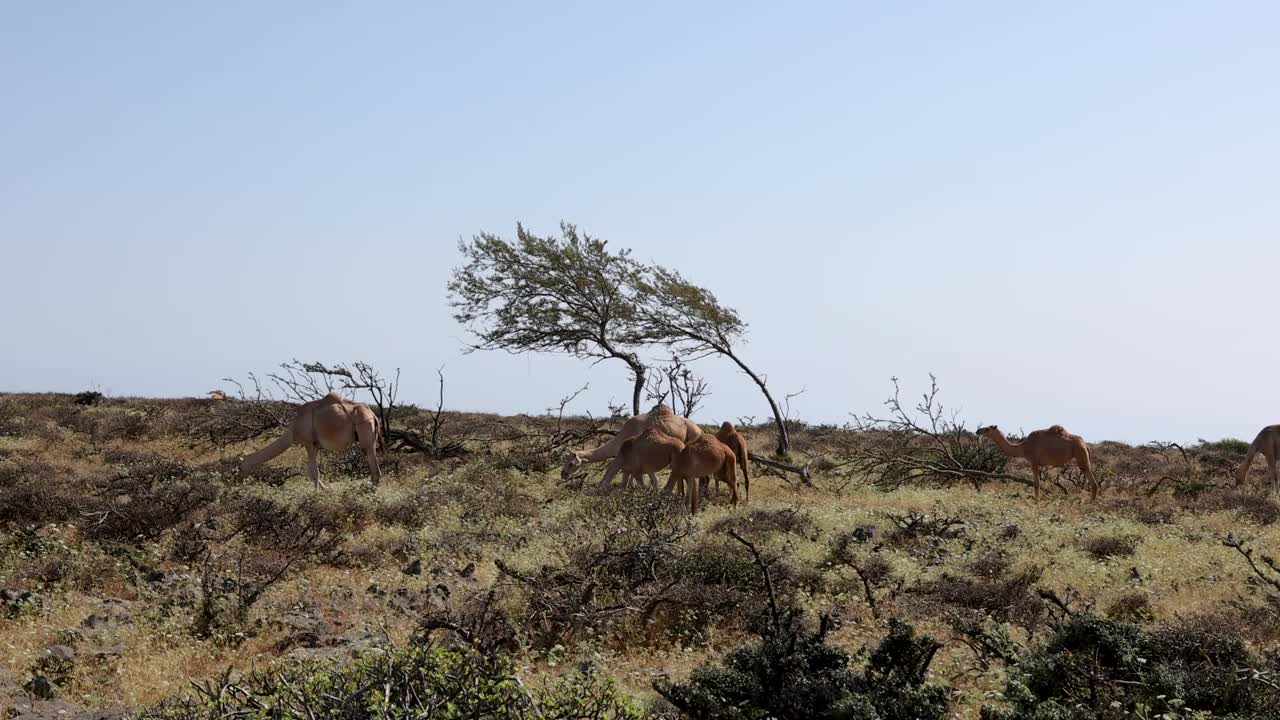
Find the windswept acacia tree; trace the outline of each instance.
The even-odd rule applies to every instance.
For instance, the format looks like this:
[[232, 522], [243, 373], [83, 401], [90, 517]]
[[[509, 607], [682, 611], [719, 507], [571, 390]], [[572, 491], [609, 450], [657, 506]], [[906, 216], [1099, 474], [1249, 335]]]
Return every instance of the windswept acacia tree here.
[[643, 334], [652, 340], [694, 355], [718, 354], [734, 362], [758, 387], [768, 402], [775, 420], [778, 437], [777, 453], [785, 457], [790, 451], [789, 437], [783, 413], [767, 387], [767, 379], [751, 369], [735, 350], [735, 345], [746, 334], [747, 326], [735, 310], [720, 303], [713, 293], [688, 281], [677, 271], [654, 265], [639, 278], [637, 292], [644, 299], [638, 310]]
[[616, 359], [628, 365], [634, 379], [633, 414], [638, 414], [647, 371], [636, 350], [648, 341], [637, 315], [636, 286], [644, 268], [630, 257], [628, 249], [613, 253], [604, 241], [579, 232], [574, 225], [562, 222], [560, 237], [539, 237], [518, 224], [514, 243], [485, 232], [460, 245], [464, 265], [454, 269], [448, 288], [455, 319], [469, 329], [479, 341], [470, 349], [496, 349], [511, 352], [559, 352], [597, 361]]

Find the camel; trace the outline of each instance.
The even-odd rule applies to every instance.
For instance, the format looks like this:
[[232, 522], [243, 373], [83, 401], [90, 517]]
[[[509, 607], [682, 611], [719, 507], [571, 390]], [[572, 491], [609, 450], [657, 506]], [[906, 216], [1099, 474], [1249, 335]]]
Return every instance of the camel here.
[[716, 438], [733, 450], [737, 463], [741, 470], [743, 478], [745, 499], [749, 502], [749, 477], [748, 466], [749, 450], [744, 436], [738, 432], [731, 422], [726, 421], [722, 424], [720, 429], [716, 434]]
[[228, 400], [227, 396], [224, 391], [215, 389], [208, 392], [207, 394], [210, 400], [219, 401]]
[[1034, 477], [1035, 500], [1040, 501], [1041, 468], [1062, 466], [1074, 461], [1089, 480], [1091, 499], [1096, 499], [1099, 489], [1099, 483], [1091, 468], [1087, 444], [1081, 437], [1067, 432], [1061, 425], [1054, 425], [1049, 428], [1031, 432], [1018, 444], [1011, 443], [996, 425], [977, 429], [977, 435], [991, 439], [1008, 458], [1025, 458], [1031, 464]]
[[[639, 436], [647, 429], [654, 428], [669, 436], [686, 443], [702, 435], [702, 428], [687, 417], [676, 416], [672, 408], [664, 404], [654, 406], [648, 413], [635, 416], [627, 420], [619, 431], [604, 445], [586, 453], [573, 451], [568, 454], [562, 467], [561, 476], [562, 480], [568, 480], [582, 465], [599, 462], [616, 457], [624, 441]], [[602, 480], [599, 488], [607, 490], [607, 482]]]
[[293, 445], [302, 445], [308, 452], [307, 471], [317, 490], [322, 488], [317, 460], [319, 450], [341, 451], [356, 443], [365, 451], [373, 484], [378, 485], [381, 476], [376, 453], [381, 437], [379, 418], [367, 405], [348, 400], [332, 392], [322, 398], [302, 404], [283, 435], [270, 445], [244, 458], [240, 465], [240, 476], [244, 477], [261, 465], [284, 452]]
[[648, 428], [639, 437], [625, 439], [618, 454], [610, 463], [603, 482], [606, 487], [611, 487], [614, 475], [621, 470], [623, 477], [623, 487], [643, 486], [643, 476], [648, 475], [652, 488], [657, 489], [657, 472], [673, 464], [685, 446], [684, 442], [666, 435], [655, 428]]
[[674, 460], [671, 473], [663, 492], [670, 493], [676, 488], [687, 486], [690, 503], [691, 514], [697, 514], [699, 507], [700, 485], [713, 476], [729, 485], [732, 504], [737, 504], [738, 499], [734, 450], [712, 436], [703, 435], [688, 443]]
[[1280, 455], [1280, 425], [1271, 425], [1263, 428], [1257, 435], [1250, 446], [1245, 460], [1237, 472], [1237, 486], [1243, 484], [1251, 464], [1258, 453], [1262, 453], [1267, 462], [1273, 494], [1280, 493], [1280, 479], [1277, 474], [1277, 459]]

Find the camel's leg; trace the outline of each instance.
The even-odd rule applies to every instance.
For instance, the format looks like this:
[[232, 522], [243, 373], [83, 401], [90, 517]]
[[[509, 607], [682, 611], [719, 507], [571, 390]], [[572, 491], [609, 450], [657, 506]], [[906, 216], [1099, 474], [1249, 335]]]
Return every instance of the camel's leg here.
[[378, 420], [376, 416], [367, 422], [356, 422], [354, 429], [357, 442], [364, 452], [369, 467], [371, 482], [376, 486], [380, 483], [381, 474], [377, 458], [377, 450], [381, 437]]
[[737, 488], [737, 472], [735, 459], [733, 455], [729, 455], [721, 469], [721, 475], [725, 477], [725, 482], [729, 485], [732, 505], [737, 505], [739, 500]]
[[324, 487], [320, 479], [318, 464], [318, 456], [319, 448], [313, 445], [307, 445], [307, 452], [308, 455], [306, 467], [309, 478], [313, 481], [315, 488], [318, 490]]
[[1277, 456], [1273, 451], [1265, 455], [1268, 464], [1271, 483], [1271, 493], [1275, 495], [1280, 488], [1280, 479], [1277, 474]]
[[1037, 503], [1040, 501], [1041, 469], [1039, 465], [1033, 465], [1032, 467], [1034, 479], [1034, 498]]
[[1088, 480], [1090, 490], [1091, 500], [1096, 500], [1100, 487], [1100, 485], [1092, 469], [1090, 461], [1086, 450], [1076, 458], [1076, 463], [1083, 475]]
[[[621, 469], [623, 460], [615, 456], [610, 462], [607, 467], [602, 480], [598, 486], [601, 491], [611, 491], [613, 478]], [[624, 480], [624, 490], [626, 485]]]
[[681, 477], [677, 470], [672, 470], [672, 471], [667, 482], [662, 490], [662, 494], [670, 494], [679, 488], [681, 496], [683, 496], [683, 490], [680, 484], [681, 480]]
[[657, 490], [659, 486], [659, 480], [656, 472], [647, 473], [650, 481], [650, 486], [652, 490]]
[[1261, 450], [1260, 446], [1261, 434], [1258, 439], [1257, 437], [1250, 446], [1245, 459], [1243, 463], [1238, 470], [1236, 479], [1238, 487], [1244, 484], [1249, 469], [1256, 456]]
[[691, 515], [696, 515], [699, 510], [699, 488], [701, 484], [701, 479], [690, 478], [688, 483], [690, 500], [690, 507]]

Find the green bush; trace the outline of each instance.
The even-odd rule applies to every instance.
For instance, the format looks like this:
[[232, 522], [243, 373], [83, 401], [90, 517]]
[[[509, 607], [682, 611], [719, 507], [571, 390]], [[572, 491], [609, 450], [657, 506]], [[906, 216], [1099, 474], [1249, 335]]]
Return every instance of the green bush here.
[[570, 673], [544, 687], [528, 689], [514, 676], [514, 664], [504, 656], [487, 657], [470, 650], [437, 646], [411, 646], [383, 654], [367, 654], [346, 665], [331, 661], [303, 661], [235, 677], [229, 672], [214, 681], [196, 685], [192, 695], [168, 700], [135, 715], [145, 720], [220, 720], [226, 718], [360, 720], [367, 718], [429, 718], [439, 720], [482, 718], [499, 720], [638, 720], [643, 716], [635, 704], [616, 689], [613, 683], [589, 666]]
[[1217, 441], [1210, 441], [1200, 438], [1195, 448], [1197, 450], [1215, 452], [1224, 452], [1243, 455], [1249, 451], [1250, 443], [1246, 441], [1234, 438], [1224, 438]]
[[941, 645], [929, 637], [917, 637], [910, 625], [891, 620], [890, 632], [871, 655], [862, 673], [851, 670], [849, 653], [825, 642], [825, 630], [807, 632], [794, 614], [787, 614], [783, 626], [768, 633], [761, 643], [734, 650], [718, 664], [699, 667], [686, 683], [656, 682], [655, 689], [687, 718], [745, 720], [749, 718], [873, 720], [940, 720], [946, 716], [948, 703], [945, 688], [925, 683], [928, 667]]
[[1146, 630], [1127, 623], [1080, 612], [1060, 624], [1047, 644], [1020, 657], [1012, 668], [1005, 694], [1008, 709], [982, 708], [983, 720], [1106, 720], [1133, 717], [1185, 718], [1209, 712], [1214, 718], [1280, 718], [1280, 690], [1268, 679], [1278, 670], [1276, 659], [1255, 657], [1234, 629], [1210, 618], [1195, 618]]

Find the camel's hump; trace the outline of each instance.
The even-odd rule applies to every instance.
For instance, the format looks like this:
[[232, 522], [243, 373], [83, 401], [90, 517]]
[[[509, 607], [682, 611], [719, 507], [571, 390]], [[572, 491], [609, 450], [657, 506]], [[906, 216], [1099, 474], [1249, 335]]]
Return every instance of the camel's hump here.
[[1066, 434], [1066, 430], [1063, 426], [1055, 424], [1048, 428], [1049, 431], [1060, 435]]

